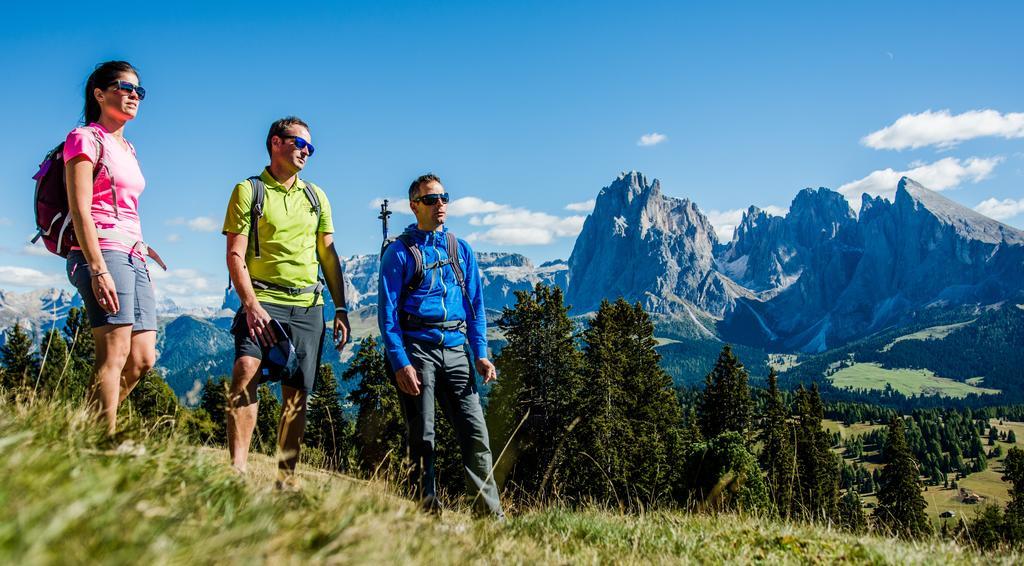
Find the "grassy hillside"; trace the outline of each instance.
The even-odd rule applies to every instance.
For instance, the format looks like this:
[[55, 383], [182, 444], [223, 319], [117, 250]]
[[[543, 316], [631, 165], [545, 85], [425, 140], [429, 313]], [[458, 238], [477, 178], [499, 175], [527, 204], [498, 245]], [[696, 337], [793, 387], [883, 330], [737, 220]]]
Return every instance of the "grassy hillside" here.
[[963, 398], [970, 394], [998, 394], [1000, 390], [978, 387], [971, 384], [938, 376], [928, 369], [887, 369], [876, 363], [855, 363], [836, 372], [829, 377], [835, 387], [848, 389], [883, 390], [888, 386], [905, 396], [920, 395], [935, 395], [954, 398]]
[[753, 517], [692, 515], [666, 511], [630, 517], [601, 510], [576, 512], [558, 509], [519, 512], [508, 524], [472, 519], [462, 510], [450, 511], [440, 521], [427, 518], [392, 493], [387, 485], [301, 468], [304, 488], [300, 493], [273, 492], [270, 460], [257, 457], [252, 475], [244, 480], [229, 472], [223, 450], [189, 446], [167, 431], [173, 423], [126, 422], [127, 431], [114, 442], [106, 441], [81, 413], [56, 404], [14, 405], [0, 400], [0, 547], [0, 564], [87, 563], [130, 564], [285, 563], [633, 563], [831, 563], [836, 562], [910, 564], [1020, 563], [1021, 555], [979, 554], [951, 542], [908, 543], [870, 536], [854, 536], [822, 527], [796, 526]]

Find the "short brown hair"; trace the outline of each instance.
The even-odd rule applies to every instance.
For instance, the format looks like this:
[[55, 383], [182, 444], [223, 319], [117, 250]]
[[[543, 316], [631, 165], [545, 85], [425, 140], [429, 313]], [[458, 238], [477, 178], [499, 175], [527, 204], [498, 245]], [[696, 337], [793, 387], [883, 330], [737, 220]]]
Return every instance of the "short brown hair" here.
[[432, 182], [442, 183], [439, 177], [432, 173], [427, 173], [416, 178], [410, 185], [408, 193], [408, 197], [410, 201], [417, 196], [421, 184]]
[[286, 129], [291, 126], [300, 126], [309, 130], [309, 126], [304, 121], [297, 117], [293, 116], [287, 116], [276, 121], [271, 125], [266, 139], [266, 147], [269, 155], [271, 152], [271, 139], [276, 136], [283, 137], [286, 135]]

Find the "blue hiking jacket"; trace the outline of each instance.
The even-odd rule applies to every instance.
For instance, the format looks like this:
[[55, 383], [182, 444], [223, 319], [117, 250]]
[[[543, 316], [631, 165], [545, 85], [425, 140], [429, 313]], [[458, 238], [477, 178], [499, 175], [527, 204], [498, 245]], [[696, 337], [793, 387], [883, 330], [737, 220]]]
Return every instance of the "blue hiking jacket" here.
[[[461, 346], [467, 342], [474, 358], [487, 358], [486, 325], [482, 285], [475, 255], [468, 243], [458, 238], [459, 262], [464, 274], [468, 297], [464, 297], [451, 265], [425, 270], [420, 288], [409, 291], [407, 287], [415, 273], [415, 261], [404, 244], [397, 241], [388, 246], [382, 255], [378, 292], [378, 322], [388, 360], [394, 371], [410, 364], [404, 345], [405, 340], [414, 340], [449, 347]], [[403, 232], [412, 237], [422, 251], [424, 266], [448, 258], [446, 239], [447, 227], [435, 232], [421, 231], [413, 223]], [[466, 320], [466, 334], [453, 330], [430, 328], [415, 330], [403, 330], [399, 323], [400, 311], [430, 322]], [[467, 308], [470, 301], [474, 309]]]

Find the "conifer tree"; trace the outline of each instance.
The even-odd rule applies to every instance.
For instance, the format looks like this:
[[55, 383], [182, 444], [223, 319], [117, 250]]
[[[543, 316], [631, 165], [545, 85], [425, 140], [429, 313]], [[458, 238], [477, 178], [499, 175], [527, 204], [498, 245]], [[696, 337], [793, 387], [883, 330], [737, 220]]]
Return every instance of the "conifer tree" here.
[[85, 308], [73, 307], [69, 311], [63, 330], [68, 346], [68, 352], [69, 362], [63, 376], [54, 386], [62, 398], [75, 401], [84, 401], [89, 388], [93, 381], [95, 357], [95, 343]]
[[839, 458], [831, 451], [831, 435], [822, 427], [823, 409], [817, 387], [814, 384], [810, 391], [800, 386], [796, 392], [793, 411], [797, 421], [796, 443], [795, 447], [797, 464], [796, 485], [794, 492], [793, 513], [807, 520], [828, 522], [836, 516], [839, 494]]
[[47, 331], [41, 343], [42, 357], [40, 361], [41, 367], [37, 381], [34, 388], [39, 394], [49, 396], [58, 396], [57, 390], [69, 369], [69, 362], [68, 345], [61, 331], [54, 329]]
[[4, 368], [4, 381], [1, 385], [9, 390], [33, 385], [39, 370], [39, 359], [34, 351], [31, 337], [25, 332], [19, 323], [7, 330], [5, 343], [0, 348], [0, 361]]
[[253, 442], [254, 449], [264, 454], [273, 455], [277, 449], [278, 437], [278, 430], [281, 413], [281, 403], [278, 397], [268, 384], [261, 384], [257, 390], [258, 410]]
[[1010, 483], [1011, 487], [1009, 491], [1010, 500], [1007, 505], [1004, 518], [1005, 526], [1005, 536], [1008, 542], [1015, 545], [1024, 544], [1024, 450], [1013, 446], [1008, 452], [1003, 464], [1003, 473], [1002, 480]]
[[368, 475], [377, 473], [398, 475], [405, 452], [404, 428], [398, 396], [387, 370], [383, 354], [374, 336], [369, 336], [362, 341], [353, 360], [342, 376], [345, 380], [360, 378], [359, 386], [350, 393], [349, 399], [358, 409], [354, 438], [358, 466]]
[[225, 445], [227, 441], [226, 421], [228, 402], [228, 383], [224, 376], [209, 378], [204, 385], [200, 402], [200, 406], [209, 417], [212, 424], [211, 436], [203, 441], [218, 445]]
[[156, 370], [151, 370], [144, 375], [128, 397], [132, 410], [141, 418], [148, 421], [154, 421], [162, 417], [172, 417], [177, 414], [179, 406], [178, 400], [173, 391], [160, 374]]
[[838, 505], [839, 523], [845, 529], [855, 533], [862, 533], [867, 531], [867, 521], [862, 507], [862, 503], [857, 491], [850, 488], [840, 500]]
[[874, 517], [879, 527], [885, 531], [903, 538], [916, 539], [932, 533], [932, 527], [925, 513], [926, 503], [922, 494], [922, 485], [919, 469], [905, 438], [903, 419], [895, 416], [889, 425], [883, 454], [886, 462], [881, 474], [881, 479], [878, 492], [878, 505], [874, 512]]
[[318, 369], [313, 392], [308, 404], [307, 421], [304, 444], [321, 449], [325, 457], [325, 464], [329, 469], [340, 470], [347, 469], [348, 455], [352, 444], [349, 424], [344, 415], [338, 390], [338, 385], [331, 364], [322, 364]]
[[498, 323], [507, 341], [495, 361], [500, 377], [490, 394], [487, 417], [491, 437], [492, 451], [496, 459], [495, 478], [511, 497], [523, 496], [531, 500], [545, 500], [551, 495], [553, 485], [549, 473], [560, 465], [556, 461], [564, 447], [564, 441], [580, 412], [576, 402], [581, 390], [582, 356], [575, 343], [576, 326], [569, 317], [561, 289], [538, 283], [532, 292], [517, 291], [515, 307], [505, 307]]
[[558, 470], [560, 482], [570, 500], [579, 501], [589, 498], [630, 509], [645, 506], [668, 497], [676, 481], [675, 463], [681, 456], [680, 436], [681, 408], [672, 387], [671, 377], [660, 367], [651, 319], [639, 304], [631, 305], [621, 298], [614, 303], [604, 301], [584, 332], [585, 385], [582, 389], [578, 403], [582, 418], [566, 452], [571, 459]]
[[788, 413], [777, 385], [777, 375], [773, 367], [768, 376], [768, 389], [765, 393], [762, 404], [763, 410], [760, 421], [759, 439], [762, 447], [760, 458], [761, 469], [765, 471], [768, 494], [777, 514], [784, 519], [790, 516], [794, 489], [795, 455], [793, 444], [793, 430], [788, 420]]
[[705, 390], [699, 406], [699, 414], [702, 433], [705, 438], [712, 438], [726, 431], [733, 431], [745, 438], [750, 425], [752, 410], [752, 403], [749, 390], [748, 375], [741, 362], [733, 353], [730, 345], [724, 345], [714, 368], [705, 378]]

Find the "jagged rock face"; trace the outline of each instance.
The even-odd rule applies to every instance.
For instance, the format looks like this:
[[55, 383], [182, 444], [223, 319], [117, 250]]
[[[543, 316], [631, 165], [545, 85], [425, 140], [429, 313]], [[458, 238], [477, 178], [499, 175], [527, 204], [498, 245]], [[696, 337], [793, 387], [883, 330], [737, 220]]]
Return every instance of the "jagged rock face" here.
[[987, 304], [1006, 299], [1024, 286], [1024, 233], [979, 214], [905, 178], [900, 181], [894, 202], [864, 195], [860, 217], [856, 224], [842, 224], [833, 237], [813, 248], [798, 283], [761, 305], [749, 305], [764, 317], [768, 331], [763, 336], [783, 348], [817, 352], [906, 320], [914, 311], [933, 305]]
[[798, 279], [819, 248], [828, 244], [843, 231], [856, 224], [856, 218], [843, 195], [825, 188], [805, 189], [797, 195], [785, 217], [772, 216], [753, 206], [745, 213], [732, 241], [717, 258], [719, 269], [736, 281], [767, 299], [787, 288]]
[[[63, 329], [70, 308], [83, 305], [79, 296], [64, 290], [53, 288], [20, 293], [0, 290], [0, 330], [19, 324], [38, 340], [43, 334], [51, 328]], [[5, 341], [0, 334], [0, 345]]]
[[569, 261], [569, 285], [567, 301], [576, 313], [595, 310], [603, 299], [615, 299], [621, 296], [630, 301], [640, 301], [651, 312], [672, 314], [685, 312], [688, 302], [707, 312], [720, 314], [726, 311], [735, 299], [732, 285], [714, 271], [713, 251], [718, 243], [714, 229], [692, 201], [663, 196], [657, 180], [650, 184], [641, 173], [623, 173], [598, 195], [593, 213], [586, 219]]

